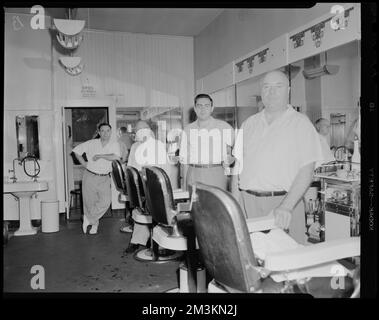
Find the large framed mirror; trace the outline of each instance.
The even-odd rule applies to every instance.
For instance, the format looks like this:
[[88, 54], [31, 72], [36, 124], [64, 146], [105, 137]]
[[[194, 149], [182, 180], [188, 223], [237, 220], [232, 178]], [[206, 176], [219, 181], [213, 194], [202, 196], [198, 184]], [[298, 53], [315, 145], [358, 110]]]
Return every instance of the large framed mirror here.
[[38, 159], [40, 159], [39, 140], [39, 121], [38, 116], [33, 115], [31, 116], [16, 116], [16, 126], [17, 148], [17, 154], [18, 158], [24, 158], [27, 156], [33, 156]]

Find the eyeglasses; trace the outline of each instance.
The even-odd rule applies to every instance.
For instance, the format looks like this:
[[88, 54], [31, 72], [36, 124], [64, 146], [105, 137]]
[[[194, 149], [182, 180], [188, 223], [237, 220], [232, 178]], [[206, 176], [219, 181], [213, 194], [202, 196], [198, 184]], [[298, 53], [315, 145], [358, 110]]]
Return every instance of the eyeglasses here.
[[284, 84], [280, 84], [272, 85], [267, 84], [263, 85], [262, 89], [265, 91], [267, 91], [271, 89], [279, 90], [285, 88], [285, 85]]
[[206, 109], [211, 108], [211, 104], [197, 104], [194, 106], [198, 109]]

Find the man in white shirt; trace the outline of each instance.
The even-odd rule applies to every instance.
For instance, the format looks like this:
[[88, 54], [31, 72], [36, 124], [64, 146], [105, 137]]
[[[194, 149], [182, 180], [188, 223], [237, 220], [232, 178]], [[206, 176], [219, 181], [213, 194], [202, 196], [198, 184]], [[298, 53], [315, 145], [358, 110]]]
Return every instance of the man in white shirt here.
[[[90, 234], [96, 234], [98, 229], [99, 220], [107, 211], [111, 203], [111, 179], [110, 175], [111, 169], [111, 162], [114, 160], [120, 160], [120, 148], [117, 141], [111, 141], [111, 126], [107, 123], [101, 123], [98, 128], [100, 138], [87, 141], [77, 146], [72, 150], [75, 154], [78, 160], [85, 169], [83, 176], [82, 186], [83, 206], [83, 232], [87, 233], [87, 227], [91, 224]], [[88, 163], [83, 159], [82, 154], [86, 152]]]
[[319, 135], [321, 146], [323, 158], [323, 160], [316, 163], [316, 167], [318, 167], [324, 163], [330, 162], [331, 161], [335, 161], [335, 158], [330, 148], [330, 147], [329, 143], [327, 139], [330, 132], [330, 124], [328, 120], [324, 118], [321, 118], [315, 121], [315, 127]]
[[304, 243], [305, 239], [305, 225], [303, 201], [300, 201], [312, 180], [315, 162], [322, 159], [320, 142], [316, 131], [309, 119], [304, 115], [294, 110], [292, 106], [288, 104], [289, 94], [289, 82], [285, 74], [279, 71], [272, 71], [265, 75], [261, 84], [261, 95], [265, 109], [245, 120], [237, 137], [233, 153], [237, 160], [237, 165], [242, 163], [243, 167], [239, 169], [239, 175], [233, 176], [232, 189], [234, 195], [239, 200], [247, 218], [267, 215], [272, 213], [278, 226], [284, 229], [289, 229], [290, 234], [297, 242]]
[[184, 187], [187, 188], [191, 184], [198, 181], [207, 184], [216, 186], [226, 190], [228, 180], [224, 168], [228, 167], [235, 161], [231, 154], [231, 148], [234, 143], [234, 132], [232, 127], [226, 122], [212, 117], [211, 115], [214, 109], [213, 101], [209, 95], [205, 94], [198, 94], [194, 100], [195, 104], [194, 109], [198, 119], [185, 127], [181, 137], [179, 158], [183, 166]]
[[[153, 132], [145, 121], [138, 121], [136, 125], [136, 142], [132, 145], [127, 164], [137, 169], [140, 173], [142, 175], [141, 171], [143, 166], [157, 166], [168, 172], [170, 164], [165, 144], [159, 140], [155, 139], [155, 136]], [[128, 247], [126, 250], [127, 253], [131, 253], [147, 245], [150, 234], [148, 226], [141, 224], [135, 222], [131, 239]]]

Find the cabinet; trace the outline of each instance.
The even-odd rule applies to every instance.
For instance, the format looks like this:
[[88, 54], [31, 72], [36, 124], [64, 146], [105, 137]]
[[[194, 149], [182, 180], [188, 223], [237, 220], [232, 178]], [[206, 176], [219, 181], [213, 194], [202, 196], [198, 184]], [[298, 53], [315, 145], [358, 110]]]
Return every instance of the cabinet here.
[[355, 170], [351, 170], [349, 162], [342, 161], [333, 163], [320, 167], [315, 176], [321, 180], [321, 199], [323, 219], [323, 227], [325, 231], [325, 241], [343, 238], [360, 236], [361, 195], [360, 180], [360, 173]]

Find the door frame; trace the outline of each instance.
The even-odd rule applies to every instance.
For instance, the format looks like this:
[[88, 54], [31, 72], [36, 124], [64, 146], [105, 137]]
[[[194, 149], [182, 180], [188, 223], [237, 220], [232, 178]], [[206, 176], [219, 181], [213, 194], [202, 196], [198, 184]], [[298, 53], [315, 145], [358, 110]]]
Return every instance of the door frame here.
[[[63, 163], [62, 161], [63, 168], [62, 172], [63, 176], [58, 177], [58, 181], [63, 181], [64, 205], [64, 209], [67, 221], [70, 217], [69, 211], [70, 199], [70, 191], [68, 186], [67, 167], [67, 162], [66, 158], [67, 154], [66, 147], [67, 144], [65, 132], [66, 128], [65, 109], [80, 108], [108, 108], [108, 117], [109, 123], [112, 127], [112, 139], [116, 137], [116, 130], [113, 128], [116, 128], [116, 114], [114, 105], [108, 101], [91, 101], [87, 100], [83, 101], [79, 100], [74, 102], [68, 103], [64, 106], [61, 107], [61, 115], [62, 119], [61, 123], [62, 125], [61, 129], [62, 145], [62, 151]], [[113, 208], [113, 203], [117, 200], [119, 192], [115, 188], [112, 182], [112, 210]]]

